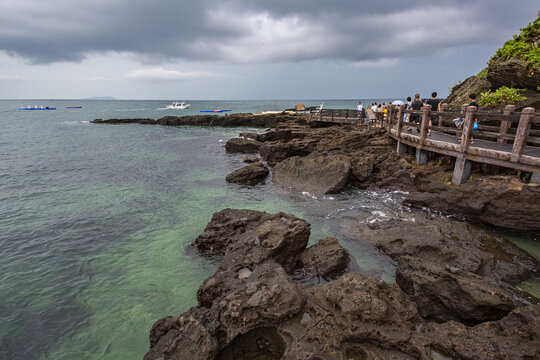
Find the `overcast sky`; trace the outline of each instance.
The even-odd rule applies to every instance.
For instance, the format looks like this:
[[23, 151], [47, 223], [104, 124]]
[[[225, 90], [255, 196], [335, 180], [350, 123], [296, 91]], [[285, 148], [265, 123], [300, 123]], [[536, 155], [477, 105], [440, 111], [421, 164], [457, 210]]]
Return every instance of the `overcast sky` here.
[[111, 96], [122, 99], [336, 99], [403, 97], [419, 92], [425, 97], [434, 90], [446, 97], [449, 87], [482, 69], [494, 51], [536, 17], [540, 7], [537, 0], [433, 0], [429, 1], [379, 0], [128, 0], [1, 0], [0, 5], [0, 99], [40, 98], [76, 98]]

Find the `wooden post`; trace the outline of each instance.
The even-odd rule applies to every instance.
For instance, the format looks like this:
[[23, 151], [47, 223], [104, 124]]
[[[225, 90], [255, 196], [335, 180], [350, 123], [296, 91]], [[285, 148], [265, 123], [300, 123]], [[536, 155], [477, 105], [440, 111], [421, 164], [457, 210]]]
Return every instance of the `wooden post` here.
[[456, 160], [452, 180], [453, 185], [460, 185], [466, 182], [470, 178], [471, 168], [472, 164], [471, 161], [464, 158], [459, 158], [459, 156]]
[[430, 118], [431, 105], [428, 104], [423, 106], [422, 110], [423, 110], [421, 123], [420, 134], [420, 139], [419, 143], [420, 145], [424, 145], [427, 134], [428, 129], [427, 128], [429, 124]]
[[334, 120], [334, 111], [332, 108], [331, 113], [331, 122], [335, 121]]
[[[440, 116], [439, 119], [438, 125], [439, 127], [443, 127], [445, 122], [447, 118], [447, 116]], [[441, 112], [446, 112], [448, 107], [448, 105], [447, 103], [443, 103], [442, 105], [441, 103]]]
[[[512, 119], [504, 119], [506, 120], [502, 120], [499, 131], [499, 133], [503, 134], [507, 134], [509, 129], [510, 129], [512, 123]], [[504, 115], [511, 115], [513, 114], [515, 109], [515, 105], [507, 105], [504, 110]], [[497, 141], [499, 143], [507, 143], [507, 139], [498, 138]]]
[[392, 127], [392, 119], [395, 112], [394, 110], [394, 106], [393, 104], [389, 104], [388, 106], [387, 117], [386, 122], [387, 120], [387, 131], [389, 134]]
[[397, 129], [397, 137], [399, 141], [403, 127], [403, 116], [406, 105], [400, 105], [398, 109]]
[[535, 109], [531, 107], [526, 107], [528, 108], [523, 109], [521, 115], [519, 123], [517, 130], [510, 160], [513, 162], [518, 162], [523, 154], [526, 146], [528, 136], [531, 125], [531, 121], [534, 115]]
[[471, 136], [474, 124], [474, 117], [477, 111], [477, 106], [468, 106], [466, 110], [462, 136], [461, 139], [461, 152], [466, 153], [470, 145], [471, 140]]
[[[460, 117], [464, 117], [466, 112], [469, 105], [467, 104], [463, 104], [461, 107], [461, 112]], [[457, 129], [462, 132], [461, 133], [457, 132], [456, 135], [460, 140], [463, 134], [463, 124], [461, 128], [462, 129]]]

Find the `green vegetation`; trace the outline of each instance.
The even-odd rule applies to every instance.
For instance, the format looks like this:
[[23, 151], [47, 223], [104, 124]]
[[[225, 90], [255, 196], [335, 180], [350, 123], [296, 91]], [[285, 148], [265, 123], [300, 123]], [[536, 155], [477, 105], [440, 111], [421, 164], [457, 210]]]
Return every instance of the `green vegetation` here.
[[525, 89], [521, 89], [509, 88], [504, 86], [493, 92], [489, 90], [480, 94], [481, 96], [479, 103], [482, 106], [495, 106], [501, 104], [512, 104], [526, 99], [528, 98], [519, 93]]
[[536, 41], [540, 38], [540, 16], [535, 21], [531, 22], [528, 26], [522, 29], [519, 36], [514, 35], [513, 39], [506, 42], [501, 48], [497, 50], [494, 56], [490, 60], [489, 64], [498, 59], [502, 59], [519, 58], [523, 60], [527, 63], [529, 70], [531, 76], [540, 69], [540, 48], [536, 45]]
[[487, 76], [488, 71], [488, 67], [487, 67], [485, 68], [481, 71], [481, 72], [476, 75], [479, 78], [486, 78]]

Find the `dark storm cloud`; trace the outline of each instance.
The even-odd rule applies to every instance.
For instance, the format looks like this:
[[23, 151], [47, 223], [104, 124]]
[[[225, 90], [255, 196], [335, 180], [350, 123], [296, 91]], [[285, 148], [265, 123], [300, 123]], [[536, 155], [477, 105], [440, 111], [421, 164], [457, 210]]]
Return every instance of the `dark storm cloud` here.
[[384, 1], [328, 0], [257, 0], [206, 0], [194, 1], [96, 0], [90, 1], [52, 0], [47, 2], [34, 0], [19, 0], [10, 5], [4, 4], [0, 13], [0, 49], [12, 55], [20, 56], [36, 63], [47, 63], [61, 61], [78, 61], [93, 53], [122, 52], [134, 54], [142, 61], [159, 63], [166, 60], [181, 59], [238, 63], [282, 62], [321, 59], [335, 59], [359, 62], [429, 54], [458, 46], [489, 42], [500, 43], [526, 23], [534, 19], [538, 10], [533, 0], [501, 1], [484, 0], [476, 1], [433, 1], [418, 0], [411, 2], [400, 0]]

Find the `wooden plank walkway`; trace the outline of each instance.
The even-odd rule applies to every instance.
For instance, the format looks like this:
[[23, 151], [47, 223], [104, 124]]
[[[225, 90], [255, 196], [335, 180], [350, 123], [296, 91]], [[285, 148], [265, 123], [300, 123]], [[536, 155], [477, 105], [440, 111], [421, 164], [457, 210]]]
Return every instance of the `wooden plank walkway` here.
[[[444, 103], [439, 111], [431, 111], [431, 105], [424, 105], [421, 111], [406, 110], [404, 105], [397, 107], [390, 104], [386, 118], [379, 114], [366, 114], [360, 116], [352, 110], [342, 110], [326, 109], [315, 114], [310, 114], [310, 120], [317, 121], [385, 127], [389, 135], [398, 141], [397, 152], [403, 154], [408, 146], [416, 147], [416, 162], [421, 165], [427, 163], [427, 152], [433, 152], [456, 157], [456, 163], [453, 179], [454, 184], [464, 183], [470, 177], [471, 161], [489, 164], [532, 172], [535, 181], [540, 180], [540, 147], [535, 145], [540, 145], [539, 129], [530, 130], [532, 125], [540, 125], [540, 114], [536, 114], [534, 108], [525, 108], [521, 114], [514, 114], [514, 105], [506, 106], [504, 113], [492, 112], [479, 112], [477, 107], [464, 105], [460, 111], [446, 111], [447, 107]], [[456, 117], [463, 119], [463, 126], [457, 129], [452, 120]], [[403, 120], [417, 115], [422, 121], [414, 123]], [[473, 130], [475, 122], [479, 123], [479, 130]], [[412, 127], [412, 131], [407, 131], [406, 127]], [[460, 142], [456, 135], [460, 134]]]

